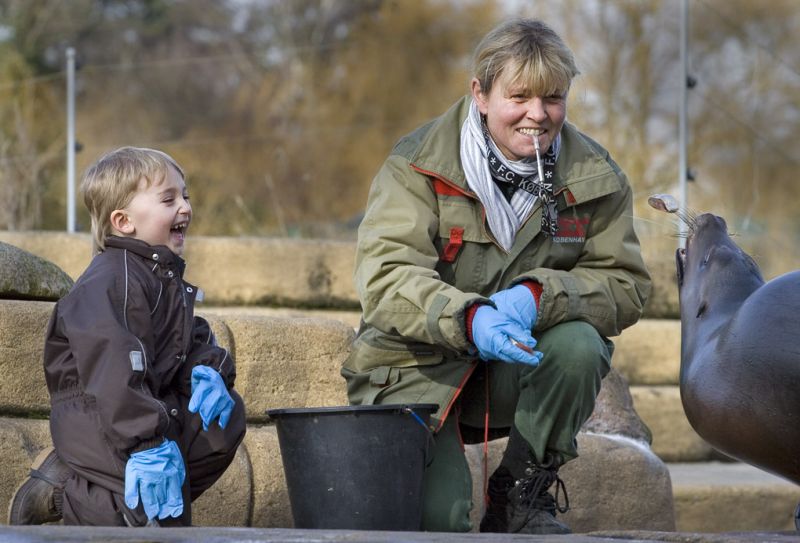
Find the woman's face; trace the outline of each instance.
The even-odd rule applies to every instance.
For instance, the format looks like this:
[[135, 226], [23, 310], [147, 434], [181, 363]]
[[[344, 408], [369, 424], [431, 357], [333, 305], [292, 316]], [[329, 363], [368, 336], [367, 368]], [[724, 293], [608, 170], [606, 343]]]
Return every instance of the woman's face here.
[[566, 117], [566, 94], [555, 96], [535, 96], [518, 84], [510, 84], [502, 73], [487, 95], [482, 92], [478, 79], [473, 79], [471, 85], [472, 95], [476, 102], [481, 113], [485, 116], [489, 132], [495, 143], [505, 156], [511, 160], [519, 160], [536, 155], [533, 139], [535, 131], [539, 131], [540, 152], [544, 153], [550, 146], [564, 124]]

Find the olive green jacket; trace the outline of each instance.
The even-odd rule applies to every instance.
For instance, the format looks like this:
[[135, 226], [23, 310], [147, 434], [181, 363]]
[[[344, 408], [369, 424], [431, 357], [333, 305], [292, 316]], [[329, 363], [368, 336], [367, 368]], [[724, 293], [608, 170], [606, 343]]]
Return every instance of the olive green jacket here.
[[441, 116], [399, 140], [373, 181], [358, 236], [355, 282], [362, 306], [362, 324], [342, 372], [347, 380], [350, 403], [435, 403], [440, 406], [433, 420], [439, 427], [478, 359], [476, 351], [466, 337], [465, 310], [476, 302], [491, 303], [487, 296], [525, 280], [537, 281], [543, 288], [533, 334], [565, 321], [582, 320], [591, 324], [604, 336], [615, 336], [639, 319], [651, 286], [633, 226], [632, 191], [624, 173], [603, 148], [566, 122], [562, 130], [562, 145], [555, 169], [554, 189], [557, 200], [559, 229], [555, 237], [541, 231], [541, 207], [537, 204], [508, 253], [496, 242], [486, 224], [484, 208], [467, 185], [460, 159], [460, 132], [471, 101], [467, 95]]

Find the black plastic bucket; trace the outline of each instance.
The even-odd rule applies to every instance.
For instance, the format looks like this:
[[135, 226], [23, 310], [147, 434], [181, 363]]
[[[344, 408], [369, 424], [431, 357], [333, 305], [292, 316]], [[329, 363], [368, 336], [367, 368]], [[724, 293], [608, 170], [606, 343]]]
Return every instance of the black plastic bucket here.
[[432, 452], [432, 437], [427, 425], [431, 414], [439, 408], [434, 404], [408, 404], [282, 409], [270, 410], [266, 412], [276, 425], [295, 528], [347, 529], [417, 531], [421, 529], [423, 472]]

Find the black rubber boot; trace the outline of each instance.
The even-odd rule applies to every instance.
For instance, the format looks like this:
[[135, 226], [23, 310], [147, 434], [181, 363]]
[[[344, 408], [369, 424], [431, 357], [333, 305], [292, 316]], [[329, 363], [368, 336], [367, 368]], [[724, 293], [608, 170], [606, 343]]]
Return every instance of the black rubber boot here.
[[34, 461], [29, 475], [20, 485], [15, 492], [9, 505], [8, 514], [8, 525], [37, 525], [59, 521], [62, 517], [62, 512], [63, 485], [72, 472], [59, 458], [54, 449], [50, 447], [42, 451]]

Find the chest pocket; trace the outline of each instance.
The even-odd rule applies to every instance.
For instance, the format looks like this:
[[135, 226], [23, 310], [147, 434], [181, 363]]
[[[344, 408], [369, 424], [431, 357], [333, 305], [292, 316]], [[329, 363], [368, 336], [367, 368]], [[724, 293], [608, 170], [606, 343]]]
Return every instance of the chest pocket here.
[[443, 183], [433, 182], [437, 195], [439, 211], [439, 223], [437, 236], [434, 241], [440, 258], [435, 268], [443, 281], [465, 291], [482, 291], [481, 285], [485, 285], [489, 266], [488, 257], [490, 252], [497, 249], [482, 227], [483, 218], [481, 208], [476, 201], [446, 186], [442, 190]]

